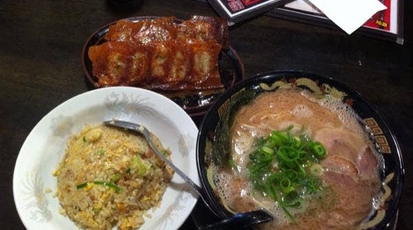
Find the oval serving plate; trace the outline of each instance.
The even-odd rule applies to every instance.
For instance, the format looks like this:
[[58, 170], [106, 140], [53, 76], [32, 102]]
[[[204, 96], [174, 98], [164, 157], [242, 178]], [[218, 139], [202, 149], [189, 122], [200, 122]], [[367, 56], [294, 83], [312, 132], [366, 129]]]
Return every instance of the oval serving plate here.
[[[206, 111], [212, 104], [223, 92], [205, 94], [201, 92], [194, 91], [194, 94], [187, 94], [183, 95], [178, 92], [157, 91], [172, 100], [180, 106], [191, 116], [195, 116], [204, 115]], [[224, 91], [231, 87], [237, 82], [244, 78], [245, 73], [243, 63], [235, 50], [231, 46], [227, 49], [223, 49], [220, 54], [218, 66], [222, 84], [224, 85]], [[100, 44], [106, 41], [104, 36], [107, 34], [109, 27], [118, 21], [114, 21], [102, 27], [93, 33], [87, 40], [83, 47], [81, 56], [84, 73], [87, 80], [93, 88], [100, 88], [97, 84], [97, 79], [92, 72], [92, 63], [88, 55], [89, 47]], [[127, 19], [136, 22], [140, 20], [146, 20], [156, 18], [156, 16], [143, 16], [141, 17], [137, 17], [125, 18]]]
[[[202, 184], [205, 188], [212, 207], [215, 211], [221, 215], [221, 219], [234, 215], [223, 207], [219, 197], [213, 191], [213, 186], [210, 185], [207, 175], [206, 163], [204, 159], [210, 159], [211, 147], [218, 138], [219, 134], [216, 130], [225, 130], [230, 126], [231, 116], [243, 105], [254, 99], [258, 95], [263, 92], [276, 90], [280, 87], [299, 87], [308, 89], [321, 94], [328, 94], [341, 99], [350, 106], [357, 113], [360, 118], [360, 122], [368, 133], [378, 152], [383, 156], [384, 162], [382, 177], [383, 204], [376, 208], [370, 219], [366, 220], [362, 225], [362, 229], [392, 229], [394, 223], [398, 213], [398, 206], [403, 185], [404, 169], [401, 151], [397, 140], [391, 129], [377, 110], [359, 93], [345, 85], [331, 78], [324, 77], [311, 73], [296, 71], [276, 71], [256, 75], [246, 79], [238, 83], [224, 93], [211, 107], [203, 119], [200, 129], [197, 142], [197, 159], [198, 169]], [[192, 215], [197, 225], [204, 225], [207, 218], [201, 207], [194, 210]], [[229, 135], [224, 134], [219, 137], [224, 138]]]
[[[191, 118], [185, 111], [165, 96], [156, 93], [145, 89], [130, 87], [110, 87], [93, 90], [76, 96], [59, 105], [40, 120], [30, 133], [22, 146], [16, 161], [13, 179], [13, 191], [15, 204], [20, 217], [26, 228], [30, 230], [57, 229], [79, 229], [68, 217], [61, 215], [59, 211], [60, 207], [58, 198], [54, 196], [57, 189], [57, 179], [52, 175], [64, 155], [67, 141], [69, 137], [83, 129], [85, 125], [96, 125], [106, 120], [119, 119], [143, 124], [157, 136], [165, 147], [171, 150], [171, 160], [194, 181], [199, 184], [199, 180], [196, 167], [195, 147], [198, 130]], [[196, 203], [198, 195], [175, 173], [163, 196], [159, 207], [154, 208], [148, 211], [149, 216], [144, 215], [145, 223], [139, 229], [178, 229], [188, 217]]]

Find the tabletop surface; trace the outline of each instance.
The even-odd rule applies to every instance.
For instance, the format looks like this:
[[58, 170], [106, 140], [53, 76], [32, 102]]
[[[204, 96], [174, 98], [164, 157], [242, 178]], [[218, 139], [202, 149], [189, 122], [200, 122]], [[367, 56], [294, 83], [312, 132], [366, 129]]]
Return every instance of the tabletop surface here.
[[[33, 127], [49, 112], [58, 105], [76, 95], [90, 90], [86, 82], [81, 65], [81, 51], [85, 42], [92, 33], [104, 25], [118, 19], [134, 16], [174, 16], [185, 19], [192, 15], [216, 15], [213, 9], [206, 3], [193, 0], [145, 0], [138, 7], [125, 10], [110, 8], [106, 1], [74, 0], [66, 1], [44, 0], [19, 1], [3, 0], [0, 5], [0, 23], [2, 30], [0, 38], [0, 116], [2, 123], [0, 130], [0, 186], [1, 190], [0, 203], [0, 229], [24, 229], [15, 207], [12, 190], [12, 179], [15, 162], [21, 147]], [[384, 116], [398, 139], [403, 155], [406, 174], [399, 215], [396, 229], [409, 229], [413, 224], [413, 187], [409, 182], [413, 181], [413, 119], [413, 46], [412, 15], [405, 14], [405, 41], [404, 45], [360, 35], [348, 35], [338, 29], [324, 28], [267, 16], [260, 16], [230, 28], [230, 43], [242, 60], [247, 77], [259, 73], [277, 70], [302, 70], [337, 79], [360, 93]], [[181, 229], [195, 229], [193, 218], [189, 217]], [[412, 1], [405, 1], [405, 12], [412, 12]], [[194, 119], [198, 125], [202, 117]]]

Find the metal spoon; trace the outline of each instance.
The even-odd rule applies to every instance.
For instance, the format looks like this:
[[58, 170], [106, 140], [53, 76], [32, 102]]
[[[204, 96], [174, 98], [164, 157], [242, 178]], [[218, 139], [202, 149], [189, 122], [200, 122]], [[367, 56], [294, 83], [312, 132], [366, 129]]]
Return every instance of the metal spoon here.
[[[219, 216], [210, 206], [205, 196], [201, 187], [196, 184], [183, 172], [164, 156], [156, 147], [153, 142], [151, 137], [150, 132], [147, 128], [142, 125], [120, 120], [111, 120], [102, 122], [106, 125], [123, 128], [128, 130], [135, 131], [142, 134], [145, 138], [149, 145], [157, 155], [159, 157], [167, 164], [186, 182], [196, 191], [203, 201], [208, 208], [217, 216]], [[250, 212], [237, 214], [232, 217], [204, 227], [200, 227], [200, 229], [217, 229], [227, 227], [241, 228], [250, 226], [271, 221], [273, 220], [273, 217], [264, 210], [258, 210]]]

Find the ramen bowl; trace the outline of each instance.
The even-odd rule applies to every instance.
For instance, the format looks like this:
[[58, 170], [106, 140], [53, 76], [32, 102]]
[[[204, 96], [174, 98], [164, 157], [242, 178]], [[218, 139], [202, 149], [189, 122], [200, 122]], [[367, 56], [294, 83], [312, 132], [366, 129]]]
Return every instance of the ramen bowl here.
[[[197, 165], [201, 183], [205, 190], [209, 200], [211, 208], [221, 218], [228, 218], [238, 212], [246, 211], [232, 207], [237, 203], [249, 203], [242, 200], [238, 202], [232, 201], [232, 206], [225, 198], [235, 194], [222, 192], [225, 188], [232, 188], [245, 185], [245, 183], [235, 184], [234, 180], [228, 180], [224, 183], [218, 181], [224, 177], [216, 176], [223, 172], [215, 170], [221, 164], [227, 164], [231, 170], [244, 175], [251, 175], [251, 171], [245, 172], [245, 168], [240, 168], [239, 164], [234, 164], [234, 141], [231, 135], [238, 118], [237, 112], [254, 102], [261, 96], [267, 93], [274, 93], [284, 90], [296, 90], [303, 91], [320, 98], [328, 97], [340, 102], [344, 107], [346, 111], [351, 112], [352, 116], [368, 142], [371, 150], [376, 157], [377, 167], [375, 172], [377, 176], [377, 194], [371, 197], [368, 212], [363, 219], [358, 221], [357, 229], [382, 229], [391, 228], [397, 218], [399, 200], [401, 195], [404, 171], [401, 151], [396, 138], [383, 117], [362, 95], [344, 84], [330, 78], [324, 77], [311, 73], [296, 71], [276, 71], [255, 75], [240, 82], [223, 94], [208, 111], [201, 124], [197, 142]], [[242, 188], [238, 190], [244, 192], [251, 197], [255, 197], [257, 193], [255, 185], [250, 185], [250, 190]], [[340, 181], [338, 184], [349, 190], [361, 190], [365, 187], [355, 187], [351, 184], [347, 186], [345, 182]], [[253, 209], [268, 208], [259, 204], [254, 204]], [[261, 111], [251, 109], [252, 118]], [[261, 192], [261, 196], [270, 196], [268, 192]], [[360, 176], [363, 172], [360, 167], [356, 173]], [[251, 156], [243, 159], [249, 159], [251, 165], [252, 160]], [[271, 116], [280, 115], [275, 111]], [[338, 110], [335, 106], [329, 110]], [[245, 125], [243, 129], [252, 128]], [[295, 109], [304, 107], [297, 105]], [[280, 104], [274, 103], [274, 108]], [[326, 160], [329, 153], [327, 148]], [[281, 220], [276, 216], [275, 221]], [[319, 117], [320, 121], [325, 118]]]

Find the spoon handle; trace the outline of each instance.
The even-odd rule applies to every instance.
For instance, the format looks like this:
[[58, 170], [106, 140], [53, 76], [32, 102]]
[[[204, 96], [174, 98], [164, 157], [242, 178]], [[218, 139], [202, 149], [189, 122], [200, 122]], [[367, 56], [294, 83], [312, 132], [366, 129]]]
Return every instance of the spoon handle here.
[[230, 218], [219, 221], [206, 226], [200, 227], [197, 229], [202, 230], [208, 230], [231, 229], [241, 229], [252, 226], [258, 224], [265, 223], [273, 220], [273, 217], [266, 212], [262, 210], [257, 210], [255, 211], [248, 212], [244, 213], [241, 213], [237, 214]]
[[158, 150], [152, 141], [150, 137], [150, 133], [149, 132], [145, 127], [141, 126], [142, 130], [141, 130], [146, 138], [146, 139], [150, 146], [156, 154], [178, 174], [183, 180], [189, 184], [195, 189], [198, 194], [200, 194], [202, 189], [196, 184], [183, 172], [168, 159]]

